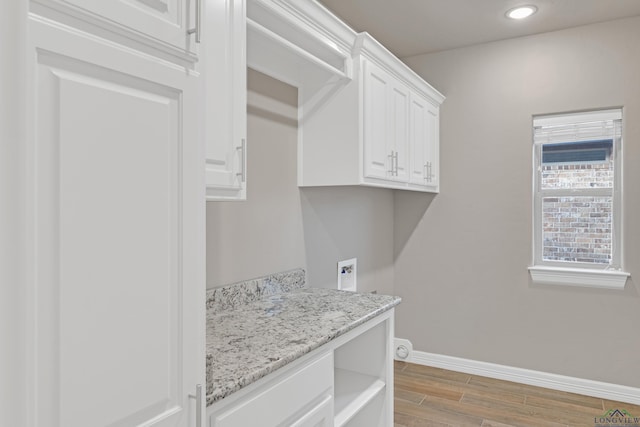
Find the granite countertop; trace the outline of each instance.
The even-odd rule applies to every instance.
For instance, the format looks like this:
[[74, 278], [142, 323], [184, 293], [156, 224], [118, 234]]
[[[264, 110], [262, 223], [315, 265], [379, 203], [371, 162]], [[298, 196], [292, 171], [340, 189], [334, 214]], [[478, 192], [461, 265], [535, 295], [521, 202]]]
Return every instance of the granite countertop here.
[[329, 289], [301, 288], [288, 292], [265, 296], [255, 301], [225, 309], [207, 309], [207, 406], [248, 385], [397, 305], [401, 299], [397, 297], [373, 294], [363, 294]]

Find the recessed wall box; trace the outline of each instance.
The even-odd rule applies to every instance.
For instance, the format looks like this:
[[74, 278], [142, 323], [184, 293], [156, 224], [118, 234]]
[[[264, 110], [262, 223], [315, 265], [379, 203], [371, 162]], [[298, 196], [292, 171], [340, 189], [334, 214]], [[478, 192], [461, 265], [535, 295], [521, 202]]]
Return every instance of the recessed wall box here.
[[338, 289], [343, 290], [355, 292], [357, 289], [357, 258], [353, 258], [351, 259], [338, 262], [338, 267], [337, 271], [338, 279]]

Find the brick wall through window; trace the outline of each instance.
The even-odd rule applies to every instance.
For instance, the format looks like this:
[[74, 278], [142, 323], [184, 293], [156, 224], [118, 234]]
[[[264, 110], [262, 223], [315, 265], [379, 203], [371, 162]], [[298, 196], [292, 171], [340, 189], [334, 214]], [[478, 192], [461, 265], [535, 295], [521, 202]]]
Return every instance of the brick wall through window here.
[[[543, 222], [543, 260], [551, 261], [582, 262], [600, 264], [610, 264], [612, 254], [612, 197], [562, 196], [564, 197], [546, 197], [542, 198]], [[542, 178], [543, 188], [610, 188], [613, 184], [613, 161], [607, 161], [600, 163], [566, 164], [548, 164], [542, 166]]]

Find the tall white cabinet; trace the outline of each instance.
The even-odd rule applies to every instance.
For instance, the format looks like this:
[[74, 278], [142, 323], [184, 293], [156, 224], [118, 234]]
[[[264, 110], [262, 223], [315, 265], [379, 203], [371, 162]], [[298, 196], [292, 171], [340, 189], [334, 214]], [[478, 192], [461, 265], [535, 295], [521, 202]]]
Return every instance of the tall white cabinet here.
[[183, 1], [125, 1], [32, 1], [26, 21], [26, 195], [26, 240], [27, 427], [145, 426], [192, 427], [203, 412], [197, 385], [204, 383], [204, 150], [198, 101], [202, 79], [195, 37], [201, 37], [203, 20], [195, 14], [194, 5]]

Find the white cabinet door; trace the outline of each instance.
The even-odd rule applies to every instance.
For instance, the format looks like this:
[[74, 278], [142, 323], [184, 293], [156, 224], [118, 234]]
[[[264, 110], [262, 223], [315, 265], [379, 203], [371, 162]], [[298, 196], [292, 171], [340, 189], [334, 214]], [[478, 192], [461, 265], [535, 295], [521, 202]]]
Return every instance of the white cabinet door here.
[[427, 128], [428, 122], [428, 107], [429, 103], [423, 98], [412, 92], [410, 107], [410, 144], [411, 156], [410, 183], [418, 185], [425, 185], [427, 179], [428, 143], [428, 132]]
[[396, 80], [391, 92], [390, 98], [391, 108], [389, 112], [391, 143], [394, 153], [394, 160], [395, 164], [393, 166], [394, 172], [391, 178], [395, 181], [406, 182], [409, 180], [409, 90]]
[[408, 123], [409, 93], [408, 89], [381, 68], [369, 61], [364, 61], [364, 112], [363, 116], [364, 124], [364, 178], [375, 178], [390, 181], [401, 181], [406, 182], [408, 178], [408, 142], [409, 134]]
[[203, 45], [203, 54], [205, 65], [204, 112], [205, 110], [206, 168], [207, 200], [245, 200], [247, 171], [246, 108], [247, 79], [246, 70], [246, 17], [245, 0], [224, 0], [207, 4]]
[[390, 103], [389, 96], [392, 91], [393, 84], [390, 75], [369, 61], [364, 61], [364, 82], [363, 105], [364, 111], [363, 115], [364, 125], [364, 176], [369, 178], [390, 179], [392, 175], [394, 153], [390, 138], [389, 114], [390, 110]]
[[191, 53], [195, 52], [195, 42], [194, 35], [187, 34], [189, 29], [195, 28], [196, 22], [196, 1], [205, 1], [203, 0], [57, 0], [32, 0], [33, 3], [38, 3], [77, 16], [93, 25], [107, 28], [111, 31], [135, 38], [140, 37], [144, 38], [146, 42], [156, 44], [159, 48], [168, 47]]
[[204, 248], [204, 172], [195, 166], [203, 163], [205, 153], [198, 140], [196, 113], [197, 79], [189, 72], [87, 34], [31, 16], [28, 21], [28, 158], [29, 280], [29, 381], [31, 425], [38, 427], [134, 426], [183, 427], [194, 425], [195, 401], [188, 396], [204, 378], [203, 326], [204, 290], [203, 258]]
[[439, 191], [439, 124], [440, 120], [439, 115], [439, 108], [428, 102], [427, 107], [427, 122], [426, 163], [426, 174], [425, 178], [426, 186], [432, 187], [435, 191]]
[[416, 185], [433, 188], [437, 191], [438, 183], [438, 135], [439, 109], [422, 97], [412, 92], [410, 107], [410, 143], [411, 157], [410, 183]]

